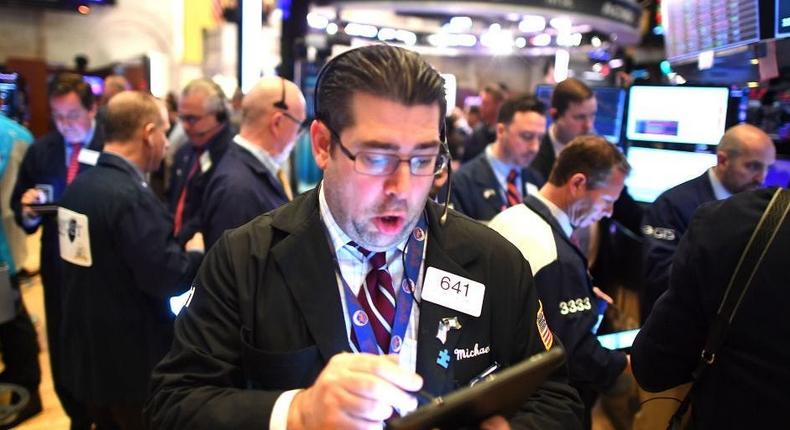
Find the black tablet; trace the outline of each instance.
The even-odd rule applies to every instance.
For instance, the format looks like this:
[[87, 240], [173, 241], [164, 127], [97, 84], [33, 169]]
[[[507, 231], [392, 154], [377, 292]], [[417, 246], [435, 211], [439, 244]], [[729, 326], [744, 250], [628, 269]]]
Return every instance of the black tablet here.
[[558, 345], [549, 351], [537, 354], [517, 364], [491, 375], [473, 386], [459, 389], [443, 397], [438, 397], [429, 403], [419, 408], [412, 413], [389, 422], [386, 428], [390, 430], [443, 429], [455, 429], [476, 424], [491, 416], [498, 415], [508, 416], [517, 411], [531, 394], [536, 390], [551, 373], [563, 364], [565, 357], [564, 350]]
[[58, 205], [50, 203], [45, 203], [41, 204], [29, 204], [28, 206], [38, 215], [51, 215], [57, 213]]

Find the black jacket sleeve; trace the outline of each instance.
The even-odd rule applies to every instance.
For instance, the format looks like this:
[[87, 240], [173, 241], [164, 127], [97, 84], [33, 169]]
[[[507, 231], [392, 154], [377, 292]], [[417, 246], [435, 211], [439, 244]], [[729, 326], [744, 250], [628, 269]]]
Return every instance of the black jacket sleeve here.
[[695, 231], [705, 220], [702, 211], [695, 218], [690, 229], [680, 241], [674, 260], [672, 260], [671, 285], [665, 294], [660, 297], [634, 343], [632, 350], [632, 365], [634, 376], [641, 387], [648, 391], [655, 392], [664, 390], [690, 381], [692, 372], [698, 362], [708, 330], [708, 318], [699, 298], [707, 280], [701, 277], [696, 256], [698, 239]]
[[233, 271], [234, 263], [225, 238], [219, 240], [207, 255], [194, 283], [194, 291], [188, 306], [183, 309], [176, 322], [175, 337], [171, 350], [153, 371], [152, 382], [152, 393], [143, 413], [151, 428], [164, 429], [267, 429], [272, 409], [282, 391], [268, 391], [247, 389], [242, 367], [241, 314], [236, 282]]

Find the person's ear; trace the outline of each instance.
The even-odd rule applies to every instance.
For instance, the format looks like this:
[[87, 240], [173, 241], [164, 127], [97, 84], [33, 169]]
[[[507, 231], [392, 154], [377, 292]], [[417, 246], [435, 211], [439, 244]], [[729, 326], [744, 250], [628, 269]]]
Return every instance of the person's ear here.
[[569, 180], [568, 183], [573, 197], [576, 198], [582, 194], [587, 191], [587, 176], [580, 172], [577, 172], [572, 175]]
[[331, 157], [331, 144], [332, 138], [331, 133], [324, 123], [315, 119], [310, 126], [311, 148], [317, 165], [321, 170], [325, 170]]

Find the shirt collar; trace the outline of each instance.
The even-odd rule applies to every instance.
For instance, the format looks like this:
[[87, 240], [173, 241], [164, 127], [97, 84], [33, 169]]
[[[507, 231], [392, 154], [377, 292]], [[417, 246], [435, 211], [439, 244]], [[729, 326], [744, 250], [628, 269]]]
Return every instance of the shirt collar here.
[[715, 196], [717, 200], [723, 200], [728, 198], [733, 195], [727, 190], [719, 179], [716, 175], [714, 171], [715, 167], [711, 167], [708, 171], [708, 176]]
[[267, 151], [260, 147], [253, 144], [248, 140], [244, 138], [239, 134], [236, 134], [233, 139], [235, 143], [252, 154], [276, 179], [277, 173], [280, 168], [279, 164], [275, 161]]
[[[332, 247], [332, 251], [337, 255], [352, 240], [342, 229], [335, 220], [328, 205], [324, 191], [324, 186], [323, 182], [319, 186], [319, 207], [321, 218], [327, 230]], [[401, 251], [404, 251], [408, 237], [396, 245], [396, 248]]]
[[539, 192], [534, 194], [534, 197], [543, 203], [548, 208], [552, 215], [557, 221], [567, 236], [570, 237], [573, 232], [573, 228], [571, 224], [569, 216], [562, 210]]
[[103, 153], [116, 157], [121, 160], [127, 165], [132, 168], [132, 170], [136, 173], [138, 177], [143, 183], [147, 183], [145, 176], [141, 169], [136, 165], [121, 155], [114, 152], [104, 150]]
[[521, 171], [521, 167], [517, 165], [504, 162], [496, 157], [493, 151], [493, 144], [489, 144], [485, 149], [485, 153], [488, 160], [495, 172], [506, 177], [510, 171], [515, 169], [520, 176]]
[[566, 145], [561, 144], [556, 137], [556, 124], [552, 124], [549, 129], [548, 135], [554, 151], [555, 157], [559, 155], [559, 154]]

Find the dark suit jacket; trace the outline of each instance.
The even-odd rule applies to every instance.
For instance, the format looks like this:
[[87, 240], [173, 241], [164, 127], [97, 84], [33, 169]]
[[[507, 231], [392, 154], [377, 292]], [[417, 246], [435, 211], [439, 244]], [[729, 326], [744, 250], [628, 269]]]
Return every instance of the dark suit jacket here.
[[462, 162], [466, 163], [477, 157], [481, 153], [484, 151], [487, 145], [496, 140], [495, 124], [493, 127], [488, 127], [485, 123], [481, 122], [466, 139], [464, 143], [464, 149]]
[[[740, 193], [725, 200], [706, 204], [697, 210], [677, 249], [672, 265], [669, 289], [660, 297], [635, 341], [632, 350], [632, 363], [634, 375], [642, 387], [649, 391], [657, 391], [691, 381], [691, 373], [699, 361], [704, 344], [731, 276], [752, 233], [773, 195], [775, 188]], [[782, 427], [790, 400], [790, 341], [788, 287], [790, 280], [787, 255], [790, 248], [790, 220], [785, 219], [754, 278], [743, 298], [712, 365], [696, 385], [692, 401], [693, 428], [716, 429], [769, 428]]]
[[[452, 175], [452, 194], [451, 199], [454, 209], [474, 219], [482, 221], [489, 221], [507, 206], [505, 192], [500, 185], [484, 152], [462, 167]], [[521, 170], [522, 187], [526, 195], [527, 184], [530, 183], [539, 188], [543, 186], [545, 181], [542, 176], [529, 167]]]
[[78, 177], [66, 191], [60, 206], [87, 216], [92, 266], [82, 267], [63, 260], [63, 317], [60, 337], [69, 340], [62, 345], [65, 367], [64, 384], [79, 400], [99, 404], [127, 403], [140, 404], [144, 401], [151, 370], [167, 351], [171, 343], [174, 318], [169, 310], [168, 299], [187, 290], [201, 260], [203, 254], [184, 251], [172, 236], [172, 221], [166, 209], [131, 165], [116, 155], [103, 153], [96, 167]]
[[[182, 221], [182, 228], [177, 237], [180, 242], [184, 243], [200, 230], [201, 222], [201, 207], [205, 188], [232, 141], [236, 131], [226, 124], [207, 144], [207, 148], [211, 163], [205, 171], [199, 163], [197, 172], [189, 183], [185, 199]], [[179, 199], [195, 160], [196, 154], [190, 141], [176, 151], [171, 169], [170, 182], [168, 189], [168, 204], [171, 215], [175, 214]]]
[[[199, 272], [191, 304], [178, 316], [174, 347], [154, 371], [152, 395], [144, 412], [154, 428], [212, 429], [217, 428], [250, 429], [267, 428], [274, 403], [282, 391], [309, 386], [332, 356], [350, 349], [330, 250], [318, 207], [318, 192], [313, 190], [282, 207], [224, 235], [210, 251]], [[424, 389], [435, 394], [445, 393], [466, 383], [495, 360], [506, 367], [545, 349], [535, 324], [538, 304], [529, 266], [513, 246], [489, 229], [451, 211], [445, 226], [439, 227], [440, 205], [427, 203], [429, 230], [425, 267], [436, 267], [486, 284], [482, 314], [478, 319], [425, 301], [421, 302], [417, 355], [417, 373], [424, 377]], [[517, 427], [568, 429], [579, 427], [580, 404], [575, 392], [568, 386], [564, 377], [556, 376], [545, 382], [523, 407], [513, 425]], [[470, 348], [490, 346], [490, 353], [463, 360], [453, 358], [447, 370], [435, 363], [440, 351]], [[458, 316], [463, 329], [450, 331], [444, 345], [435, 336], [441, 318]]]
[[[52, 186], [54, 203], [60, 201], [66, 187], [66, 177], [67, 171], [64, 139], [59, 132], [53, 131], [34, 142], [27, 150], [19, 169], [15, 186], [11, 196], [11, 207], [14, 212], [16, 222], [29, 234], [33, 233], [41, 226], [43, 230], [41, 238], [40, 263], [41, 278], [45, 293], [44, 300], [47, 322], [48, 341], [55, 379], [58, 386], [61, 373], [58, 368], [60, 355], [58, 328], [59, 330], [62, 313], [61, 307], [62, 303], [61, 295], [62, 285], [61, 263], [59, 253], [57, 220], [55, 215], [44, 215], [39, 224], [32, 226], [25, 226], [22, 221], [22, 209], [20, 200], [24, 192], [41, 184]], [[103, 128], [97, 124], [93, 138], [87, 148], [101, 152], [104, 144]], [[82, 163], [78, 166], [80, 174], [93, 167]]]
[[[627, 358], [624, 353], [607, 349], [601, 346], [592, 330], [598, 322], [600, 299], [592, 292], [593, 284], [587, 269], [588, 263], [583, 253], [573, 244], [549, 209], [544, 203], [532, 196], [528, 196], [523, 204], [538, 216], [550, 227], [554, 240], [554, 244], [533, 244], [537, 246], [556, 246], [557, 259], [534, 273], [539, 295], [545, 306], [545, 313], [549, 324], [565, 345], [569, 360], [570, 380], [576, 386], [585, 388], [590, 387], [599, 393], [605, 391], [612, 386], [625, 367]], [[520, 228], [539, 228], [536, 226], [521, 223]]]
[[644, 286], [641, 298], [642, 316], [644, 322], [656, 301], [668, 288], [671, 264], [680, 240], [685, 233], [697, 208], [704, 203], [716, 200], [707, 171], [698, 177], [669, 189], [660, 195], [644, 214], [642, 229], [645, 238], [644, 255]]
[[207, 249], [216, 242], [225, 230], [239, 227], [259, 215], [270, 211], [288, 202], [287, 197], [279, 180], [271, 174], [253, 154], [232, 142], [227, 152], [218, 166], [205, 191], [202, 214], [202, 230]]
[[537, 172], [544, 178], [548, 179], [556, 158], [550, 136], [547, 131], [542, 140], [538, 152], [535, 158], [530, 165], [530, 167]]

